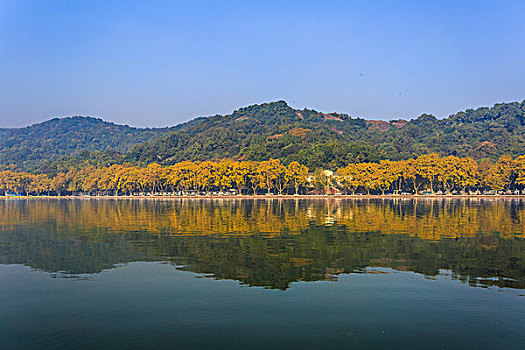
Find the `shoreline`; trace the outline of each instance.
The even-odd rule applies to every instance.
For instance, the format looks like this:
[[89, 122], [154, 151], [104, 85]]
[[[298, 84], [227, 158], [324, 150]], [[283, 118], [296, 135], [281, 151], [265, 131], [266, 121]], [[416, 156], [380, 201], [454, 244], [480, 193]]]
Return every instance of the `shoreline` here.
[[0, 199], [83, 199], [87, 200], [94, 199], [133, 199], [156, 200], [175, 200], [190, 199], [194, 200], [203, 199], [209, 200], [210, 199], [265, 199], [263, 200], [272, 199], [525, 199], [525, 195], [235, 195], [231, 196], [217, 195], [184, 196], [180, 195], [168, 195], [164, 196], [160, 195], [140, 196], [117, 196], [111, 195], [89, 196], [49, 196], [45, 195], [39, 196], [8, 196], [2, 195]]

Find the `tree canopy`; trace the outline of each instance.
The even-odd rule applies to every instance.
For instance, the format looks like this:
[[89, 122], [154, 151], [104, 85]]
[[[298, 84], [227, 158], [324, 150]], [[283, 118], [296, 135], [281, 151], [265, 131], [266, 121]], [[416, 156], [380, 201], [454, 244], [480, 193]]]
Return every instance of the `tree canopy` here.
[[382, 160], [378, 162], [350, 163], [334, 172], [320, 168], [310, 171], [308, 167], [295, 161], [286, 166], [278, 158], [264, 161], [237, 161], [231, 160], [195, 162], [182, 162], [167, 166], [151, 163], [146, 166], [122, 165], [116, 164], [106, 167], [95, 167], [87, 163], [79, 167], [72, 167], [53, 176], [8, 170], [0, 171], [0, 194], [33, 195], [51, 194], [55, 195], [74, 194], [98, 195], [169, 194], [185, 195], [192, 194], [208, 194], [212, 191], [220, 193], [251, 194], [328, 194], [337, 191], [353, 195], [359, 190], [368, 194], [383, 194], [387, 191], [396, 194], [406, 191], [417, 195], [422, 188], [433, 193], [439, 191], [443, 194], [460, 193], [487, 190], [511, 193], [525, 189], [525, 156], [514, 158], [507, 155], [501, 156], [497, 162], [476, 162], [473, 158], [452, 156], [444, 157], [434, 153], [400, 161]]

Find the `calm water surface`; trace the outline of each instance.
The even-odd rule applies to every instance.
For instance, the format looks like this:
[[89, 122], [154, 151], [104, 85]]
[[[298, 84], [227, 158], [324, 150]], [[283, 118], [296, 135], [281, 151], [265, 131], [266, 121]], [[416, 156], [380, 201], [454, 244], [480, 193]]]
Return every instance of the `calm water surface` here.
[[520, 200], [320, 200], [312, 199], [290, 200], [271, 199], [245, 200], [11, 200], [0, 200], [0, 349], [93, 349], [142, 348], [199, 349], [333, 348], [456, 349], [525, 349], [525, 202]]

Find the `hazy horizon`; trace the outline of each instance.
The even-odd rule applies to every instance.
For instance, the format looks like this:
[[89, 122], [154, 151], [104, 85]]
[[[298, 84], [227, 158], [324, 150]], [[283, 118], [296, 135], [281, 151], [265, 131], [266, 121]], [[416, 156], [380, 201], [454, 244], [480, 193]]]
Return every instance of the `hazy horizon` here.
[[0, 121], [0, 128], [23, 127], [58, 117], [91, 116], [115, 123], [139, 127], [159, 127], [172, 126], [201, 116], [226, 115], [241, 107], [284, 99], [293, 108], [343, 113], [366, 119], [413, 119], [426, 112], [441, 119], [464, 109], [492, 106], [496, 103], [523, 101], [525, 94], [525, 23], [521, 17], [525, 10], [525, 3], [518, 1], [478, 1], [426, 3], [377, 1], [373, 3], [364, 1], [319, 3], [311, 2], [200, 2], [134, 1], [118, 2], [20, 1], [8, 0], [0, 3]]

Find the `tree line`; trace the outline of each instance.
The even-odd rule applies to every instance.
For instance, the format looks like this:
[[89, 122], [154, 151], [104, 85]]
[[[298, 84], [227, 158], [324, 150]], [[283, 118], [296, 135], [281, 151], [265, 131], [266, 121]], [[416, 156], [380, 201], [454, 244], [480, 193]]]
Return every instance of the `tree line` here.
[[515, 191], [525, 189], [525, 156], [514, 158], [507, 155], [501, 156], [497, 162], [484, 161], [478, 162], [468, 157], [461, 158], [455, 156], [441, 157], [433, 153], [401, 161], [382, 160], [376, 163], [352, 163], [333, 172], [318, 168], [312, 171], [298, 162], [292, 162], [286, 165], [277, 159], [262, 161], [234, 161], [230, 160], [194, 162], [187, 161], [168, 166], [152, 163], [146, 166], [121, 165], [117, 164], [106, 167], [83, 166], [71, 168], [52, 176], [7, 170], [0, 172], [0, 193], [21, 195], [65, 195], [91, 194], [103, 195], [163, 194], [170, 193], [182, 195], [213, 192], [237, 194], [320, 194], [341, 192], [347, 194], [365, 193], [370, 194], [401, 193], [405, 192], [416, 194], [423, 190], [433, 193], [469, 193], [473, 191]]

